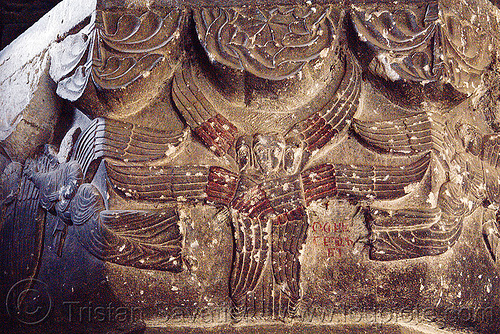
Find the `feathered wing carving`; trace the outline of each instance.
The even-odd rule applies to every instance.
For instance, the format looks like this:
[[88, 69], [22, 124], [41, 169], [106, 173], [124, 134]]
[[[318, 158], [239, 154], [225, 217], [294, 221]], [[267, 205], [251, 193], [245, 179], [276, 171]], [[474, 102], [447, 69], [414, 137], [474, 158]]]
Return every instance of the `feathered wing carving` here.
[[440, 45], [440, 35], [438, 21], [438, 2], [432, 2], [426, 5], [406, 9], [390, 11], [367, 10], [363, 11], [353, 9], [351, 17], [360, 39], [368, 44], [375, 52], [378, 60], [384, 68], [385, 76], [393, 80], [402, 79], [413, 81], [435, 81], [441, 76], [442, 68]]
[[[313, 201], [336, 197], [352, 196], [356, 198], [384, 200], [400, 198], [410, 193], [415, 186], [421, 182], [429, 167], [430, 154], [425, 154], [408, 165], [367, 166], [357, 165], [322, 164], [306, 170], [298, 174], [267, 179], [259, 184], [251, 183], [247, 187], [243, 177], [235, 199], [231, 202], [235, 239], [234, 256], [231, 279], [231, 296], [237, 312], [253, 312], [267, 316], [293, 316], [301, 297], [299, 285], [300, 275], [300, 251], [306, 239], [308, 224], [308, 219], [305, 207]], [[380, 236], [375, 247], [380, 250], [385, 247]], [[414, 223], [422, 229], [422, 233], [429, 233], [427, 225]], [[401, 223], [397, 222], [392, 226], [400, 227]]]
[[361, 89], [361, 69], [350, 53], [348, 53], [344, 56], [343, 66], [343, 73], [338, 87], [326, 87], [330, 90], [324, 98], [322, 107], [306, 119], [298, 123], [290, 130], [290, 134], [297, 135], [305, 142], [305, 146], [307, 150], [312, 152], [321, 148], [344, 129], [349, 126], [352, 119], [358, 108]]
[[304, 200], [307, 205], [313, 201], [327, 198], [331, 198], [337, 195], [336, 171], [331, 164], [322, 164], [306, 170], [301, 173], [301, 178]]
[[481, 175], [474, 173], [468, 173], [462, 184], [450, 181], [442, 185], [438, 194], [437, 207], [424, 209], [413, 209], [397, 210], [391, 214], [383, 210], [372, 208], [371, 213], [372, 244], [371, 253], [371, 258], [378, 260], [394, 260], [432, 255], [438, 255], [444, 253], [454, 245], [461, 233], [464, 218], [476, 210], [482, 200], [481, 195], [475, 187], [476, 183], [483, 184], [482, 178], [477, 180]]
[[[24, 279], [36, 278], [42, 255], [46, 212], [40, 207], [40, 191], [26, 175], [22, 174], [20, 164], [11, 164], [1, 177], [9, 177], [10, 181], [3, 185], [11, 184], [13, 191], [1, 204], [2, 215], [0, 225], [2, 231], [0, 241], [2, 250], [0, 268], [2, 290], [5, 294], [12, 285]], [[42, 155], [37, 158], [26, 160], [24, 170], [37, 170], [41, 172], [47, 172], [54, 167], [53, 157]], [[32, 281], [27, 281], [21, 289], [28, 289]], [[9, 175], [5, 175], [6, 171]]]
[[174, 201], [184, 202], [189, 201], [206, 201], [213, 204], [218, 204], [229, 205], [234, 196], [239, 179], [238, 175], [222, 168], [217, 167], [195, 166], [167, 166], [163, 167], [151, 166], [125, 166], [115, 165], [109, 162], [106, 163], [109, 181], [113, 188], [122, 196], [139, 200]]
[[455, 244], [461, 234], [464, 219], [472, 214], [488, 196], [489, 181], [486, 176], [478, 165], [479, 161], [474, 161], [472, 156], [460, 153], [455, 155], [451, 162], [454, 170], [458, 170], [460, 174], [452, 177], [440, 187], [437, 197], [437, 205], [433, 207], [415, 209], [409, 208], [392, 212], [372, 207], [370, 213], [371, 217], [370, 226], [372, 231], [371, 258], [377, 260], [393, 260], [443, 254]]
[[[232, 215], [232, 219], [234, 230], [234, 238], [233, 261], [230, 282], [230, 288], [231, 298], [234, 304], [236, 312], [250, 312], [250, 305], [255, 305], [255, 308], [262, 310], [262, 313], [268, 313], [270, 309], [268, 303], [268, 295], [264, 292], [272, 290], [272, 279], [269, 283], [271, 287], [267, 286], [262, 280], [262, 276], [265, 266], [268, 277], [270, 268], [269, 256], [270, 246], [269, 237], [271, 233], [269, 225], [269, 220], [267, 216], [272, 212], [269, 202], [266, 198], [265, 194], [258, 186], [251, 189], [243, 195], [237, 198], [233, 205]], [[259, 282], [258, 292], [253, 295]], [[256, 305], [251, 301], [252, 299], [257, 300]], [[258, 293], [262, 290], [262, 294]]]
[[186, 122], [200, 138], [203, 143], [212, 151], [217, 155], [221, 156], [228, 152], [235, 142], [237, 134], [237, 128], [229, 121], [219, 113], [210, 101], [206, 98], [198, 85], [199, 83], [196, 76], [201, 74], [195, 72], [195, 68], [189, 62], [185, 62], [176, 73], [173, 80], [172, 93], [172, 97], [175, 105]]
[[426, 154], [419, 159], [407, 165], [393, 166], [371, 166], [341, 165], [337, 164], [333, 165], [335, 172], [335, 176], [337, 191], [341, 196], [352, 196], [360, 198], [393, 199], [405, 196], [411, 191], [409, 186], [420, 182], [429, 168], [430, 158], [430, 154]]
[[106, 164], [109, 181], [114, 188], [123, 196], [140, 200], [169, 201], [175, 201], [202, 200], [207, 198], [207, 188], [210, 169], [204, 166], [171, 167], [126, 166], [115, 165], [108, 162]]
[[[279, 193], [282, 187], [272, 184], [262, 187], [258, 185], [250, 188], [234, 200], [232, 206], [235, 241], [233, 261], [230, 284], [231, 297], [238, 317], [244, 312], [248, 315], [270, 316], [280, 318], [294, 316], [301, 296], [299, 284], [300, 278], [300, 250], [305, 242], [308, 223], [308, 219], [300, 198], [294, 199], [293, 190], [288, 194]], [[295, 209], [289, 210], [279, 203], [283, 202], [284, 197], [289, 197], [296, 205], [291, 204]]]
[[184, 131], [173, 133], [149, 128], [133, 124], [110, 119], [96, 118], [79, 136], [74, 149], [72, 159], [76, 160], [81, 166], [85, 176], [91, 163], [98, 158], [107, 158], [123, 162], [134, 163], [158, 160], [175, 155], [186, 138], [188, 134]]
[[254, 6], [241, 8], [215, 7], [203, 7], [194, 9], [194, 18], [199, 39], [208, 54], [209, 58], [229, 67], [240, 70], [245, 70], [261, 78], [272, 80], [281, 80], [294, 75], [309, 61], [318, 58], [322, 50], [329, 47], [334, 37], [334, 29], [328, 17], [329, 7], [320, 5], [308, 6]]
[[104, 203], [101, 195], [95, 187], [89, 184], [82, 184], [71, 204], [71, 219], [74, 225], [79, 241], [87, 251], [98, 258], [107, 261], [126, 266], [130, 266], [139, 268], [178, 272], [182, 270], [182, 261], [181, 257], [182, 239], [178, 224], [179, 218], [174, 208], [154, 211], [126, 210], [105, 210]]
[[[452, 247], [460, 235], [463, 218], [475, 210], [481, 201], [480, 188], [483, 181], [472, 171], [466, 172], [469, 177], [462, 186], [449, 182], [442, 186], [438, 198], [438, 206], [433, 208], [415, 209], [409, 208], [390, 211], [370, 206], [367, 224], [371, 230], [370, 243], [370, 259], [383, 261], [405, 259], [430, 255], [438, 255]], [[322, 164], [304, 171], [300, 175], [305, 203], [332, 197], [351, 197], [362, 200], [390, 200], [400, 198], [410, 194], [423, 179], [429, 169], [431, 157], [429, 152], [407, 165], [368, 166], [356, 165]], [[467, 192], [468, 202], [462, 200]]]
[[420, 210], [415, 209], [405, 210], [398, 210], [392, 215], [382, 210], [372, 209], [371, 214], [373, 220], [370, 225], [372, 229], [370, 258], [383, 261], [405, 259], [431, 255], [438, 255], [443, 253], [453, 246], [461, 233], [463, 217], [449, 216], [437, 208]]
[[417, 154], [417, 153], [430, 151], [433, 146], [433, 142], [438, 134], [433, 131], [431, 120], [424, 112], [416, 115], [385, 121], [362, 121], [355, 118], [353, 122], [353, 129], [358, 136], [366, 143], [371, 146], [389, 153]]
[[286, 298], [280, 296], [280, 300], [274, 302], [277, 310], [288, 312], [292, 315], [296, 312], [301, 295], [300, 286], [300, 251], [307, 238], [308, 220], [304, 207], [300, 206], [293, 210], [278, 216], [272, 220], [272, 245], [272, 254], [271, 259], [273, 266], [273, 273], [275, 281], [281, 292]]

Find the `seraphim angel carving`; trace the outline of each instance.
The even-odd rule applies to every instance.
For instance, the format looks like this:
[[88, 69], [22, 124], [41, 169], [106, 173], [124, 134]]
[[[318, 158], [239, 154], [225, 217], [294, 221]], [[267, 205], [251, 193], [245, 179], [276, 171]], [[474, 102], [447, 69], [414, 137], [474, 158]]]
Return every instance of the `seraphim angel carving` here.
[[[4, 196], [4, 224], [37, 219], [42, 226], [44, 213], [56, 216], [60, 223], [57, 229], [59, 253], [64, 250], [65, 229], [74, 228], [83, 247], [99, 259], [137, 268], [178, 272], [185, 269], [178, 207], [190, 202], [219, 208], [231, 224], [234, 237], [232, 269], [229, 286], [236, 317], [243, 312], [275, 317], [294, 316], [301, 301], [301, 254], [308, 235], [310, 203], [321, 204], [336, 198], [347, 199], [363, 212], [369, 237], [365, 242], [372, 260], [387, 261], [439, 255], [451, 248], [460, 236], [463, 219], [486, 200], [498, 204], [493, 185], [469, 159], [479, 159], [485, 164], [499, 157], [492, 138], [473, 141], [464, 138], [464, 129], [449, 119], [445, 112], [401, 104], [389, 95], [379, 94], [380, 107], [372, 107], [367, 101], [375, 90], [367, 78], [419, 85], [446, 80], [459, 97], [448, 104], [455, 104], [473, 91], [490, 59], [479, 50], [480, 58], [466, 60], [467, 48], [456, 49], [453, 24], [460, 24], [447, 9], [442, 12], [449, 25], [441, 26], [437, 2], [374, 14], [371, 7], [345, 10], [331, 5], [279, 6], [232, 8], [195, 8], [191, 11], [175, 8], [162, 12], [152, 10], [138, 15], [102, 11], [80, 33], [66, 37], [55, 49], [51, 71], [61, 96], [73, 101], [93, 119], [66, 137], [75, 141], [65, 159], [50, 146], [23, 166], [12, 165], [1, 177], [18, 184], [18, 192]], [[134, 203], [145, 209], [110, 208], [109, 196]], [[160, 116], [183, 124], [175, 132], [154, 118]], [[146, 85], [155, 99], [140, 99], [142, 85]], [[351, 50], [353, 41], [369, 50], [369, 55]], [[81, 49], [78, 55], [64, 50], [70, 44]], [[498, 240], [489, 242], [498, 254]], [[463, 78], [456, 78], [457, 68], [461, 68]], [[134, 121], [150, 115], [149, 122]], [[117, 95], [126, 102], [115, 103]], [[163, 204], [154, 210], [153, 203]], [[178, 40], [187, 41], [182, 48]], [[496, 174], [496, 161], [491, 168]]]

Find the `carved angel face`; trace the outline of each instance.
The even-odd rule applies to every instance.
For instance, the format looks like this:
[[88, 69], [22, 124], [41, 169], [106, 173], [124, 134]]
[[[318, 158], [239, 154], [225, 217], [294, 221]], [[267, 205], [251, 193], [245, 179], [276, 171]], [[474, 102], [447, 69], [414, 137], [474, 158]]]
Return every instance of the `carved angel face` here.
[[238, 139], [236, 143], [236, 160], [241, 172], [255, 174], [255, 176], [272, 175], [283, 173], [290, 175], [298, 173], [303, 165], [304, 155], [304, 149], [303, 144], [297, 137], [287, 137], [286, 139], [276, 134], [257, 134], [253, 136], [243, 136]]
[[459, 138], [462, 142], [466, 150], [475, 155], [479, 155], [480, 151], [480, 136], [478, 130], [473, 126], [469, 124], [460, 122], [456, 124], [456, 131]]
[[240, 171], [244, 171], [248, 169], [252, 166], [252, 138], [249, 136], [242, 136], [237, 140], [236, 145], [236, 158]]
[[266, 175], [277, 173], [281, 163], [285, 149], [285, 144], [283, 139], [274, 134], [268, 134], [264, 135], [258, 134], [254, 136], [253, 148], [254, 156], [256, 163], [256, 167], [260, 169]]

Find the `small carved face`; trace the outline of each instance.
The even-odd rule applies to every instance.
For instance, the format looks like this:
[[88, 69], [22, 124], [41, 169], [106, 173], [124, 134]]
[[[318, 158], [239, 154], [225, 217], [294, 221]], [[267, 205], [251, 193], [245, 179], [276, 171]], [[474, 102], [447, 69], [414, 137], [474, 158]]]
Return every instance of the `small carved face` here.
[[479, 155], [480, 151], [480, 141], [481, 137], [477, 129], [473, 126], [469, 124], [459, 122], [456, 125], [456, 130], [458, 136], [462, 142], [466, 150], [475, 155]]
[[296, 137], [286, 137], [286, 145], [283, 160], [283, 168], [287, 173], [291, 175], [299, 172], [300, 168], [302, 167], [302, 163], [304, 154], [304, 150], [303, 143]]
[[240, 172], [254, 174], [254, 176], [275, 174], [284, 172], [289, 175], [297, 174], [303, 166], [305, 150], [302, 143], [296, 136], [289, 136], [285, 139], [275, 134], [256, 134], [252, 137], [248, 136], [243, 136], [238, 139], [236, 143], [236, 161], [239, 167]]
[[262, 172], [266, 174], [276, 173], [280, 166], [283, 156], [285, 149], [285, 144], [283, 139], [279, 138], [275, 135], [271, 134], [261, 135], [263, 134], [258, 134], [254, 136], [253, 150], [256, 163], [257, 167], [259, 167]]
[[236, 145], [236, 158], [240, 171], [245, 171], [252, 167], [253, 164], [252, 159], [252, 143], [253, 139], [249, 136], [242, 136], [237, 140]]

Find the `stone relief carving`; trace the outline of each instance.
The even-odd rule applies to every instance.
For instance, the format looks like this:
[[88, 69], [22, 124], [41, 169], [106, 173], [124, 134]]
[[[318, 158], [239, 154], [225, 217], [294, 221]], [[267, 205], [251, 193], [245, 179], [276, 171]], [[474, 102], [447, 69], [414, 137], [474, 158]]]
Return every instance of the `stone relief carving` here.
[[[26, 277], [35, 277], [42, 258], [43, 233], [54, 233], [58, 256], [71, 251], [64, 241], [70, 228], [83, 248], [95, 258], [122, 266], [180, 274], [191, 267], [182, 219], [186, 207], [213, 208], [231, 226], [233, 249], [227, 284], [234, 320], [248, 313], [263, 318], [295, 318], [304, 303], [304, 250], [314, 231], [312, 217], [320, 210], [341, 201], [352, 208], [361, 225], [353, 240], [346, 239], [352, 254], [379, 263], [439, 256], [451, 251], [461, 236], [465, 221], [481, 209], [485, 212], [478, 238], [497, 267], [499, 253], [498, 196], [500, 187], [497, 134], [491, 125], [496, 116], [474, 108], [474, 117], [462, 105], [496, 104], [482, 97], [489, 88], [485, 78], [495, 60], [496, 35], [490, 34], [485, 13], [439, 1], [344, 5], [337, 4], [165, 7], [99, 9], [82, 29], [65, 37], [51, 49], [50, 73], [60, 97], [71, 101], [91, 119], [85, 126], [76, 125], [66, 136], [67, 147], [44, 146], [45, 150], [23, 164], [6, 160], [2, 175], [2, 226], [10, 226], [11, 235], [3, 234], [3, 242], [34, 235], [3, 256], [10, 283]], [[43, 231], [47, 214], [58, 220], [55, 231]], [[404, 94], [416, 94], [418, 101], [405, 101]]]

